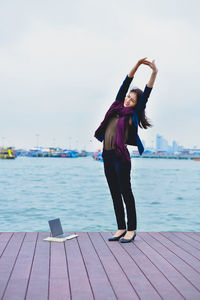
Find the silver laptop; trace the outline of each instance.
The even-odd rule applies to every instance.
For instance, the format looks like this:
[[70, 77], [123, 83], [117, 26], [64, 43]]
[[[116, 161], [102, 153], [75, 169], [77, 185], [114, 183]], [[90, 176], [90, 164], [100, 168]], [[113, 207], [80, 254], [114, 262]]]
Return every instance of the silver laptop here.
[[64, 234], [63, 231], [60, 220], [59, 218], [51, 220], [48, 221], [50, 228], [52, 236], [52, 237], [61, 238], [67, 237], [71, 235]]

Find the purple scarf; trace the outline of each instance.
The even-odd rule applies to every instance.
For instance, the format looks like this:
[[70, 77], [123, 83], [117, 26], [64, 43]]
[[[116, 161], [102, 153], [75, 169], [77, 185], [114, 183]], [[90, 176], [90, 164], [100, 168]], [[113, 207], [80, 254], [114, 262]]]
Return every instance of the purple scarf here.
[[120, 156], [123, 161], [130, 161], [130, 156], [128, 151], [125, 145], [124, 144], [124, 138], [126, 126], [129, 120], [130, 114], [131, 116], [134, 112], [134, 108], [132, 107], [124, 107], [124, 103], [120, 101], [114, 101], [112, 105], [110, 107], [105, 115], [104, 119], [101, 123], [100, 125], [95, 132], [95, 135], [94, 135], [97, 139], [103, 134], [107, 124], [109, 118], [114, 115], [118, 113], [120, 117], [117, 123], [116, 134], [115, 140], [114, 143], [115, 147], [115, 151], [118, 156]]

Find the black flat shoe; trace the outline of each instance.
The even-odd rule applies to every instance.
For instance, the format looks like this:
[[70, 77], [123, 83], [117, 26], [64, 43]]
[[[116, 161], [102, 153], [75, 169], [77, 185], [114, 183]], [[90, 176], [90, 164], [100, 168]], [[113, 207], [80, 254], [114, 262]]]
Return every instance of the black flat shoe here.
[[130, 242], [135, 239], [136, 233], [136, 232], [135, 230], [133, 237], [131, 239], [127, 239], [121, 238], [120, 241], [122, 243], [126, 243]]
[[108, 241], [117, 241], [126, 234], [126, 230], [125, 232], [120, 235], [121, 236], [115, 237], [108, 238]]

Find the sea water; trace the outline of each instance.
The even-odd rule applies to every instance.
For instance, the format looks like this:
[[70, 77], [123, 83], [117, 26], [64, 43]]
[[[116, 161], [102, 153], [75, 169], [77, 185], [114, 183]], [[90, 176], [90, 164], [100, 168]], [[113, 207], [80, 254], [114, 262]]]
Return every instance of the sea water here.
[[[0, 232], [8, 231], [12, 232], [19, 231], [49, 231], [48, 220], [60, 218], [63, 228], [65, 232], [92, 231], [117, 231], [117, 225], [111, 196], [104, 173], [103, 163], [89, 156], [74, 158], [48, 158], [18, 157], [13, 160], [0, 160]], [[137, 231], [200, 231], [200, 162], [191, 160], [161, 159], [132, 158], [131, 181], [133, 194], [135, 199], [137, 218]]]

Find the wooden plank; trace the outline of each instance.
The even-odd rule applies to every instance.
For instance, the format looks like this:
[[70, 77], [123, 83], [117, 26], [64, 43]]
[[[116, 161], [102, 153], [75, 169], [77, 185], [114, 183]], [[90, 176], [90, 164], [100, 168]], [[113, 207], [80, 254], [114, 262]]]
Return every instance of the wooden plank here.
[[[0, 298], [2, 298], [7, 285], [18, 255], [21, 246], [24, 238], [25, 237], [25, 233], [21, 232], [17, 232], [12, 235], [12, 236], [7, 245], [5, 250], [2, 255], [0, 261]], [[4, 235], [4, 237], [6, 240], [8, 236]]]
[[0, 235], [0, 242], [7, 242], [14, 233], [12, 232], [1, 232]]
[[[77, 239], [78, 239], [78, 237], [72, 239], [65, 242], [65, 246], [67, 261], [69, 276], [71, 291], [71, 296], [73, 300], [76, 299], [87, 300], [94, 299], [90, 283], [87, 272], [82, 255], [81, 254]], [[69, 234], [75, 234], [74, 232], [70, 232]]]
[[50, 263], [50, 271], [49, 292], [49, 298], [50, 300], [61, 299], [71, 299], [70, 286], [68, 271], [68, 267], [66, 259], [65, 244], [66, 243], [60, 243], [50, 242], [50, 248], [51, 246], [50, 254], [51, 252]]
[[200, 260], [200, 253], [199, 249], [195, 249], [197, 248], [191, 246], [191, 244], [189, 244], [185, 241], [183, 239], [179, 238], [179, 235], [175, 235], [175, 233], [173, 232], [163, 232], [162, 234], [175, 244], [183, 249], [189, 254], [193, 256], [195, 258], [199, 260]]
[[[120, 242], [111, 242], [107, 239], [115, 233], [101, 232], [102, 237], [103, 237], [106, 244], [109, 248], [113, 256], [114, 256], [118, 263], [124, 271], [126, 275], [129, 279], [137, 294], [139, 298], [144, 300], [147, 299], [147, 300], [152, 299], [156, 300], [157, 299], [162, 299], [162, 298], [153, 286], [146, 276], [146, 275], [142, 270], [139, 265], [137, 259], [138, 256], [142, 257], [143, 253], [136, 247], [135, 247], [133, 243], [126, 244], [126, 246], [122, 247]], [[126, 249], [129, 247], [133, 254], [134, 258], [135, 259], [132, 258]]]
[[114, 291], [107, 275], [99, 257], [95, 250], [95, 249], [87, 232], [77, 232], [75, 233], [79, 235], [78, 240], [77, 240], [82, 254], [85, 266], [87, 270], [88, 275], [93, 292], [95, 300], [103, 300], [108, 299], [112, 300], [117, 299]]
[[43, 241], [43, 238], [49, 236], [49, 232], [39, 232], [36, 244], [35, 252], [32, 267], [28, 285], [27, 290], [26, 299], [29, 300], [35, 300], [35, 299], [39, 300], [43, 300], [48, 299], [48, 292], [49, 272], [50, 250], [50, 243], [48, 242]]
[[152, 258], [155, 254], [155, 252], [152, 248], [147, 245], [141, 237], [141, 232], [137, 232], [136, 238], [135, 238], [134, 242], [125, 244], [120, 243], [123, 248], [127, 251], [134, 261], [139, 267], [143, 273], [157, 292], [162, 298], [167, 300], [172, 299], [177, 299], [175, 300], [183, 299], [183, 297], [178, 291], [174, 285], [169, 282], [167, 277], [160, 269], [158, 264], [163, 263], [163, 258], [159, 259], [159, 256], [156, 257], [156, 264]]
[[22, 244], [18, 255], [7, 286], [3, 299], [6, 300], [14, 300], [23, 299], [25, 298], [26, 290], [30, 273], [34, 253], [37, 234], [36, 232], [30, 232], [26, 234]]
[[126, 275], [124, 271], [118, 263], [114, 256], [112, 254], [109, 248], [106, 244], [99, 232], [91, 232], [90, 231], [89, 236], [98, 255], [110, 281], [114, 291], [117, 298], [118, 299], [127, 299], [125, 300], [132, 299], [139, 299], [139, 297], [136, 292], [129, 279]]
[[[182, 240], [186, 242], [190, 245], [198, 250], [200, 250], [200, 243], [192, 238], [192, 237], [188, 235], [183, 232], [178, 232], [180, 233], [173, 233], [175, 236]], [[200, 254], [200, 251], [198, 251], [199, 252]]]
[[[162, 234], [156, 233], [152, 233], [152, 239], [153, 237], [159, 242], [155, 244], [156, 248], [156, 249], [160, 254], [164, 256], [166, 260], [176, 268], [182, 275], [182, 276], [190, 282], [198, 292], [200, 298], [200, 267], [198, 270], [193, 267], [189, 264], [188, 265], [187, 259], [184, 260], [182, 256], [183, 250], [184, 249], [179, 248], [166, 238], [161, 235]], [[192, 256], [186, 253], [187, 255], [188, 261], [194, 261], [200, 263], [200, 261], [199, 261]], [[150, 239], [148, 234], [148, 240], [151, 244], [152, 242], [151, 237]], [[167, 247], [167, 250], [163, 252], [163, 245], [166, 250]], [[175, 246], [176, 253], [175, 254], [173, 250]]]
[[200, 243], [200, 236], [198, 235], [194, 232], [185, 232], [185, 234], [191, 238], [192, 238]]
[[11, 232], [4, 232], [6, 233], [1, 233], [0, 236], [0, 257], [1, 257], [3, 253], [6, 248], [8, 243], [13, 235], [13, 233]]
[[193, 268], [199, 275], [200, 273], [200, 260], [199, 260], [190, 254], [183, 248], [180, 246], [179, 246], [169, 239], [165, 234], [161, 233], [159, 235], [156, 233], [152, 232], [150, 234], [166, 247], [175, 254], [179, 257], [187, 264]]
[[[169, 250], [154, 239], [150, 236], [150, 234], [143, 232], [141, 232], [140, 236], [144, 241], [145, 242], [142, 248], [145, 253], [157, 267], [166, 277], [169, 282], [175, 287], [180, 294], [188, 300], [190, 300], [199, 299], [200, 295], [199, 291], [190, 282], [171, 264], [169, 262], [166, 258], [169, 254]], [[158, 252], [158, 248], [162, 253], [162, 254]], [[159, 238], [159, 234], [157, 233], [158, 238]]]

